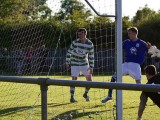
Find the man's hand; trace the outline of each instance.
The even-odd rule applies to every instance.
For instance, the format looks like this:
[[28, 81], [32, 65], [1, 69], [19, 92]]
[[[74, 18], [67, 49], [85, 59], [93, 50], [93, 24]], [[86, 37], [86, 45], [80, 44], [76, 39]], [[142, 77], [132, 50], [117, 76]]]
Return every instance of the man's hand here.
[[147, 42], [147, 47], [148, 49], [152, 46], [151, 43]]
[[88, 68], [88, 70], [86, 70], [90, 73], [88, 74], [93, 74], [93, 68]]
[[66, 69], [69, 70], [70, 68], [70, 64], [66, 63]]

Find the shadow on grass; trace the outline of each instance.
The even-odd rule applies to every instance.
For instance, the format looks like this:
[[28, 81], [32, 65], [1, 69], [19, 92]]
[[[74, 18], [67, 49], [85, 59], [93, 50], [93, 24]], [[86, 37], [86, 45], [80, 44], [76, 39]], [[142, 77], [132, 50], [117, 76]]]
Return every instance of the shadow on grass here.
[[[0, 110], [0, 116], [5, 116], [9, 115], [14, 114], [17, 112], [19, 112], [32, 109], [39, 107], [41, 107], [41, 105], [34, 105], [36, 106], [31, 107], [33, 106], [26, 106], [16, 107], [8, 108]], [[47, 107], [56, 107], [65, 105], [70, 104], [72, 103], [61, 104], [51, 103], [47, 105], [49, 106]]]
[[[87, 119], [87, 118], [90, 119], [94, 119], [94, 118], [96, 115], [100, 117], [99, 118], [103, 119], [102, 118], [102, 114], [106, 112], [112, 112], [110, 111], [114, 112], [113, 111], [112, 109], [108, 110], [93, 111], [86, 112], [84, 109], [77, 109], [73, 110], [67, 111], [61, 114], [56, 115], [50, 120], [71, 120], [84, 117]], [[90, 107], [90, 109], [93, 108], [100, 107], [104, 105], [96, 105], [98, 106]], [[77, 111], [82, 110], [82, 112], [80, 113]], [[87, 109], [89, 108], [84, 108]]]
[[[137, 108], [137, 110], [139, 106], [133, 106], [131, 107], [125, 107], [122, 109], [132, 109]], [[146, 107], [149, 106], [156, 106], [154, 103], [152, 104], [146, 105]]]
[[0, 116], [6, 116], [12, 114], [16, 114], [14, 113], [22, 111], [32, 109], [35, 107], [40, 107], [40, 105], [38, 105], [33, 107], [31, 106], [27, 106], [17, 107], [9, 108], [1, 110], [0, 111]]
[[48, 107], [56, 107], [66, 105], [71, 104], [73, 104], [69, 102], [64, 104], [54, 103], [48, 103]]
[[[116, 118], [114, 112], [116, 112], [116, 111], [116, 107], [114, 104], [113, 108], [115, 108], [115, 109], [104, 110], [96, 111], [92, 111], [86, 112], [86, 111], [82, 109], [78, 109], [67, 111], [61, 114], [56, 115], [50, 120], [72, 120], [76, 119], [80, 118], [78, 119], [85, 117], [84, 119], [95, 119], [95, 118], [97, 115], [100, 120], [104, 119], [103, 116], [104, 113], [108, 112], [112, 112], [114, 114], [111, 116], [107, 116], [112, 118], [106, 118], [108, 119], [112, 119], [116, 120]], [[94, 106], [87, 108], [84, 109], [90, 109], [100, 107], [104, 105], [97, 105], [95, 106]], [[128, 109], [137, 108], [136, 106], [135, 107], [125, 108], [122, 109]], [[82, 110], [82, 112], [80, 113], [77, 111]], [[153, 105], [146, 105], [149, 106], [155, 106]]]

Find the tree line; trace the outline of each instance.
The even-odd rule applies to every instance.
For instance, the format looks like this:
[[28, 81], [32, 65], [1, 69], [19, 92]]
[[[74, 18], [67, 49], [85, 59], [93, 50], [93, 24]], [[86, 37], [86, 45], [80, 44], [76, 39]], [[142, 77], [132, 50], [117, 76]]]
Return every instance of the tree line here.
[[[61, 9], [56, 13], [52, 14], [51, 9], [47, 5], [45, 0], [26, 0], [22, 2], [21, 0], [9, 0], [5, 1], [1, 1], [0, 14], [0, 43], [1, 41], [0, 48], [4, 47], [11, 48], [18, 42], [29, 41], [23, 45], [27, 46], [35, 44], [41, 40], [42, 44], [45, 44], [47, 48], [54, 48], [58, 46], [62, 48], [68, 47], [71, 41], [76, 38], [76, 33], [75, 35], [76, 30], [80, 27], [84, 27], [91, 30], [88, 37], [94, 39], [98, 39], [95, 37], [98, 36], [103, 36], [107, 33], [109, 35], [115, 31], [115, 22], [109, 18], [105, 17], [94, 16], [90, 9], [87, 9], [83, 3], [73, 0], [61, 0]], [[129, 16], [122, 17], [123, 31], [122, 30], [123, 35], [123, 39], [127, 38], [127, 34], [126, 31], [128, 27], [135, 26], [139, 29], [139, 38], [144, 40], [150, 42], [160, 48], [159, 40], [160, 42], [160, 10], [156, 12], [145, 5], [144, 7], [138, 10], [133, 18], [129, 18]], [[114, 40], [115, 36], [114, 35], [110, 37], [109, 36], [108, 41]], [[106, 31], [107, 30], [102, 30], [111, 26], [112, 23], [113, 28]], [[22, 39], [19, 39], [18, 33], [21, 33]], [[96, 31], [96, 36], [95, 36], [95, 31], [93, 31], [97, 29], [101, 29], [101, 31]], [[32, 33], [36, 33], [33, 36], [28, 36]], [[34, 39], [38, 36], [42, 36], [38, 39]], [[15, 42], [17, 38], [19, 40]], [[101, 41], [96, 41], [99, 42]]]

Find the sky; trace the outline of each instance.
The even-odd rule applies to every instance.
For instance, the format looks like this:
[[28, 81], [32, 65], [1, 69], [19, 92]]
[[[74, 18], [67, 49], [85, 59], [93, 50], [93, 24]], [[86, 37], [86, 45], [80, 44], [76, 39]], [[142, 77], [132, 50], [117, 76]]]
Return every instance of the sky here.
[[[135, 15], [137, 11], [138, 10], [142, 8], [146, 5], [151, 9], [157, 12], [159, 9], [160, 11], [160, 0], [122, 0], [122, 16], [129, 16], [131, 19], [134, 15], [135, 17]], [[53, 10], [54, 10], [54, 11], [59, 9], [59, 7], [56, 8], [57, 5], [58, 7], [58, 3], [61, 1], [59, 0], [48, 0], [48, 2], [47, 2], [49, 7]], [[95, 2], [99, 2], [100, 4], [100, 1], [103, 2], [106, 0], [87, 0], [90, 1], [94, 1], [94, 5], [93, 6], [99, 5], [96, 7], [100, 9], [103, 7], [99, 7], [101, 6]], [[110, 1], [115, 1], [113, 0], [107, 0]], [[101, 4], [104, 5], [104, 3]], [[107, 6], [107, 5], [105, 2], [106, 6]], [[85, 0], [80, 0], [83, 1]], [[108, 7], [104, 7], [106, 8]], [[107, 9], [106, 11], [108, 11]]]
[[147, 4], [149, 8], [157, 12], [159, 9], [160, 11], [160, 0], [122, 0], [122, 16], [128, 16], [132, 17], [135, 16], [136, 13], [139, 8], [142, 8]]

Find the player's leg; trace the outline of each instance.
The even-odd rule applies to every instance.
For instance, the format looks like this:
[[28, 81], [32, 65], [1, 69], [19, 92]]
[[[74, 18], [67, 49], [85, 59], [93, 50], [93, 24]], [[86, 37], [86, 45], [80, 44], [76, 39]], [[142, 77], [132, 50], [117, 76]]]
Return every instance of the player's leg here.
[[[106, 103], [108, 100], [112, 100], [112, 97], [113, 89], [109, 89], [108, 92], [108, 96], [101, 101], [102, 103]], [[127, 63], [123, 63], [122, 66], [122, 73], [123, 75], [128, 74], [128, 70], [127, 65], [128, 67]], [[109, 82], [116, 82], [116, 72], [113, 76], [112, 74], [111, 81]]]
[[142, 75], [141, 74], [141, 68], [139, 64], [135, 63], [130, 63], [128, 67], [129, 67], [129, 74], [134, 80], [135, 78], [136, 84], [141, 84]]
[[136, 84], [141, 84], [141, 80], [136, 80]]
[[[108, 96], [101, 101], [102, 103], [106, 103], [108, 100], [112, 100], [112, 95], [113, 89], [109, 89], [108, 92]], [[115, 82], [116, 80], [116, 75], [114, 75], [116, 74], [112, 75], [110, 83], [111, 82]]]
[[[84, 75], [85, 75], [87, 81], [92, 81], [92, 75], [89, 70], [89, 66], [81, 66], [81, 70], [83, 74]], [[90, 87], [86, 87], [85, 90], [84, 95], [83, 93], [83, 97], [87, 100], [85, 101], [90, 101], [88, 94], [88, 93], [90, 89]]]
[[[71, 72], [72, 80], [77, 80], [77, 78], [79, 74], [78, 66], [71, 66]], [[76, 86], [70, 86], [70, 96], [71, 94], [70, 102], [78, 102], [74, 99], [75, 87]]]

